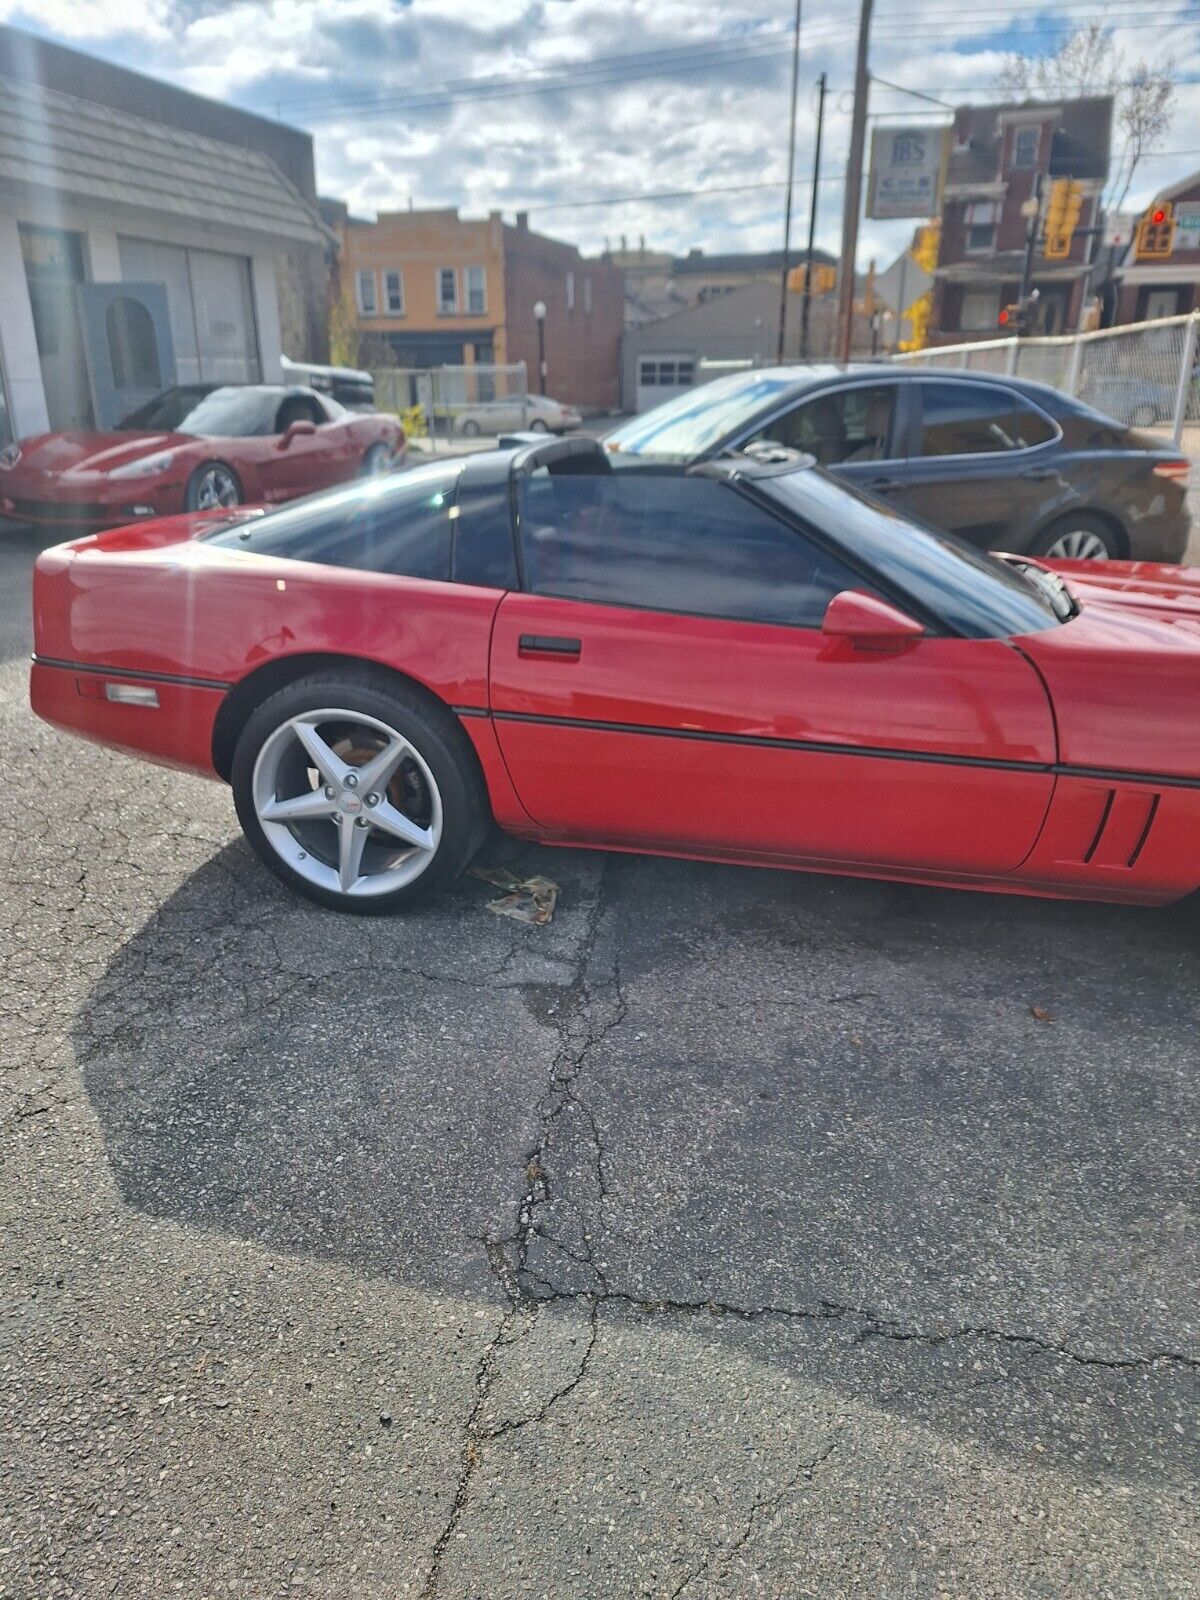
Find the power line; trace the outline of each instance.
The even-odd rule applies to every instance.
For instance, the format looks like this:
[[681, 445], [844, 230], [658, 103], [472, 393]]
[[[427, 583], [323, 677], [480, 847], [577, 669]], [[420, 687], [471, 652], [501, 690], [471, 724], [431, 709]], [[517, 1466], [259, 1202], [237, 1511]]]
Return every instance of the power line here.
[[[720, 36], [696, 44], [592, 59], [551, 71], [453, 80], [425, 89], [364, 91], [360, 94], [278, 101], [275, 109], [304, 106], [322, 114], [349, 116], [446, 108], [466, 101], [487, 100], [609, 86], [664, 74], [711, 70], [787, 51], [792, 30], [776, 30], [746, 35]], [[940, 19], [957, 20], [995, 16], [995, 7], [965, 4], [951, 9], [926, 11], [918, 19], [879, 24], [872, 32], [877, 39], [900, 38], [917, 42], [943, 37], [944, 27]], [[1093, 21], [1107, 21], [1109, 13], [1093, 10], [1059, 13], [1049, 20], [1037, 4], [1028, 10], [1029, 22], [1017, 24], [1017, 31], [1040, 39]], [[832, 20], [808, 28], [809, 42], [830, 44], [853, 36], [845, 24]], [[1140, 31], [1179, 27], [1182, 14], [1173, 10], [1157, 10], [1137, 17]]]
[[[788, 186], [785, 179], [738, 184], [711, 186], [673, 190], [609, 195], [580, 200], [549, 202], [545, 204], [531, 203], [520, 207], [532, 214], [631, 203], [654, 203], [719, 195], [784, 189]], [[811, 178], [797, 178], [794, 186], [806, 190], [812, 183]], [[828, 174], [819, 179], [823, 183], [842, 181], [837, 174]], [[510, 201], [510, 207], [517, 209]]]
[[507, 90], [524, 92], [551, 92], [601, 74], [607, 82], [616, 67], [628, 66], [634, 77], [662, 71], [687, 71], [707, 67], [744, 53], [785, 51], [790, 47], [791, 29], [740, 36], [719, 36], [696, 44], [596, 58], [540, 72], [482, 76], [450, 81], [424, 89], [402, 90], [370, 90], [350, 95], [275, 101], [279, 109], [317, 104], [328, 108], [363, 105], [373, 110], [386, 98], [388, 105], [424, 101], [435, 97], [488, 98]]

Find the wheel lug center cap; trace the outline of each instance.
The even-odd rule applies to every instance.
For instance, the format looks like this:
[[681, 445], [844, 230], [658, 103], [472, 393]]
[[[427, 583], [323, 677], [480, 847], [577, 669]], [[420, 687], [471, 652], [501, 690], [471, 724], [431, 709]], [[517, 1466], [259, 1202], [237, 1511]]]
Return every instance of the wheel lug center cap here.
[[363, 806], [362, 798], [352, 791], [346, 790], [339, 797], [337, 802], [338, 808], [342, 814], [349, 816], [355, 816], [362, 812]]

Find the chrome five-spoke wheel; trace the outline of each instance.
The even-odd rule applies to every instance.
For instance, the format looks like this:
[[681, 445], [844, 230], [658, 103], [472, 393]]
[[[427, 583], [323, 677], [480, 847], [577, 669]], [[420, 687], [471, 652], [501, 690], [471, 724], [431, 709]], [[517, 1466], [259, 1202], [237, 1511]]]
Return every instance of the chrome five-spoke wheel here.
[[240, 503], [241, 497], [240, 487], [231, 470], [220, 463], [210, 463], [197, 470], [188, 485], [186, 498], [188, 509], [196, 511], [204, 511], [235, 507]]
[[443, 823], [442, 795], [430, 766], [412, 743], [388, 723], [355, 710], [332, 707], [303, 712], [282, 722], [260, 747], [252, 777], [253, 805], [266, 840], [289, 868], [313, 887], [345, 896], [369, 897], [389, 894], [413, 883], [431, 865], [441, 840]]

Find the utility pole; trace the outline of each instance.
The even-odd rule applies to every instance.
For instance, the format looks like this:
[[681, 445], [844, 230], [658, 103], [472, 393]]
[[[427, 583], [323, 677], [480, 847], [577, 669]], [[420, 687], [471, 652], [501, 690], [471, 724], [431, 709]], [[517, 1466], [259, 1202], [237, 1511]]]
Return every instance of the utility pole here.
[[1022, 304], [1028, 298], [1031, 288], [1034, 256], [1038, 235], [1041, 202], [1043, 187], [1043, 174], [1038, 170], [1035, 180], [1033, 203], [1025, 202], [1029, 207], [1027, 222], [1024, 259], [1019, 298]]
[[819, 77], [815, 149], [809, 221], [807, 255], [802, 308], [802, 322], [800, 348], [801, 359], [807, 359], [808, 353], [813, 270], [813, 257], [818, 207], [824, 114], [827, 91], [827, 74], [823, 71]]
[[855, 269], [869, 85], [868, 50], [873, 0], [861, 0], [861, 6], [855, 72], [854, 99], [846, 177], [841, 252], [838, 285], [837, 356], [844, 361], [849, 360], [852, 340]]
[[784, 358], [787, 306], [793, 185], [794, 175], [801, 20], [802, 0], [796, 0], [794, 28], [786, 197], [785, 202], [784, 233], [781, 272], [781, 289], [777, 349], [777, 363], [782, 364]]

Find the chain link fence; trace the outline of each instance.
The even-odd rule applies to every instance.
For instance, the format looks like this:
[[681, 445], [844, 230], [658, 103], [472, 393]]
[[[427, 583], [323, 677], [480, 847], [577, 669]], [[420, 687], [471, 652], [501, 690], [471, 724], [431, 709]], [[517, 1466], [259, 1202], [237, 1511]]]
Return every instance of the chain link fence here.
[[1196, 445], [1187, 453], [1200, 459], [1200, 373], [1197, 368], [1200, 340], [1200, 311], [1188, 315], [1069, 336], [1000, 339], [931, 348], [895, 356], [893, 360], [925, 366], [1015, 375], [1052, 386], [1083, 401], [1126, 425], [1169, 432], [1176, 445]]
[[448, 365], [426, 368], [383, 368], [372, 371], [378, 408], [400, 414], [418, 411], [432, 448], [463, 439], [519, 430], [529, 425], [529, 395], [526, 365], [522, 362], [508, 365]]

